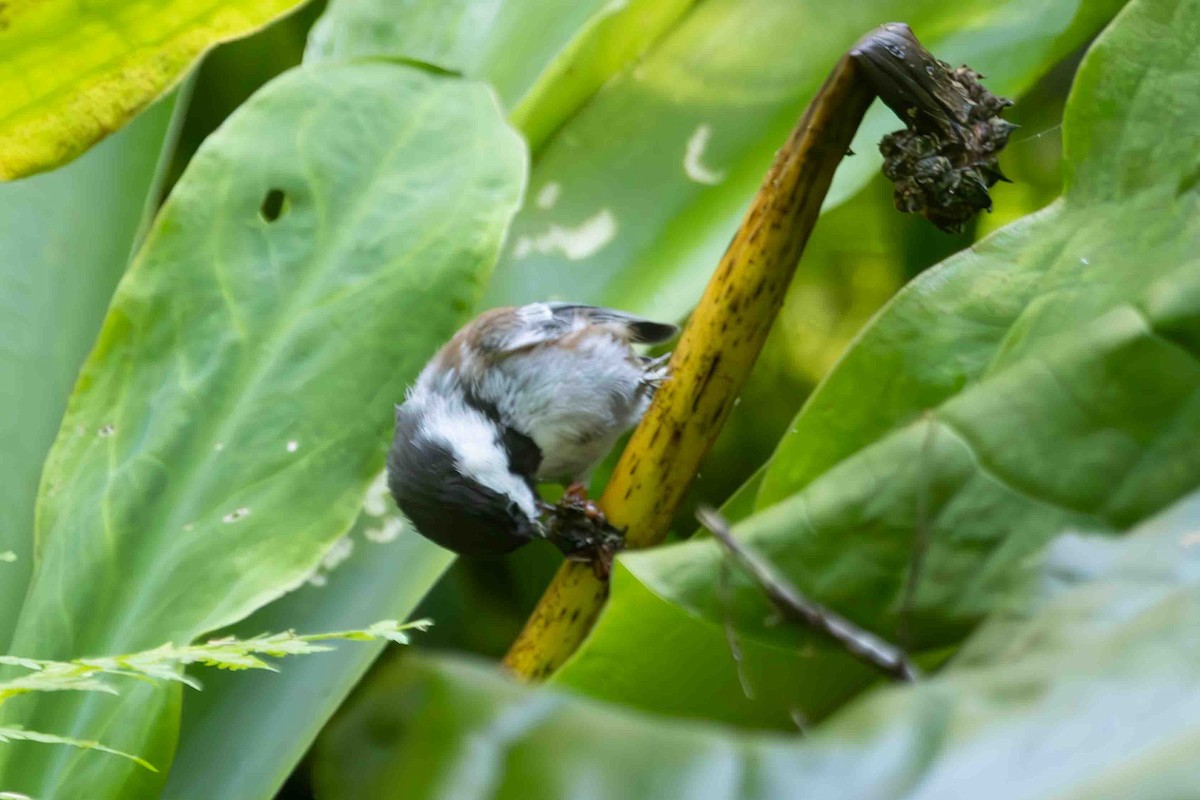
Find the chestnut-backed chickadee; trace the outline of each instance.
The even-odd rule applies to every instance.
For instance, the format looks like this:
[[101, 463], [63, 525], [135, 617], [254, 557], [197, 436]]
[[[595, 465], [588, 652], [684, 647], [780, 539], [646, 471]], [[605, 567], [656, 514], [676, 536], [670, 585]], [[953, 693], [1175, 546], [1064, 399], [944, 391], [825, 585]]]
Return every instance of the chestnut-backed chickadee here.
[[587, 545], [557, 534], [562, 528], [542, 521], [547, 508], [535, 490], [538, 482], [578, 482], [643, 415], [658, 385], [666, 378], [665, 358], [653, 359], [635, 354], [632, 344], [661, 342], [674, 336], [677, 327], [590, 305], [548, 302], [487, 311], [456, 333], [426, 366], [396, 412], [395, 436], [387, 459], [388, 485], [399, 507], [424, 537], [463, 555], [499, 555], [537, 538], [549, 538], [569, 555]]

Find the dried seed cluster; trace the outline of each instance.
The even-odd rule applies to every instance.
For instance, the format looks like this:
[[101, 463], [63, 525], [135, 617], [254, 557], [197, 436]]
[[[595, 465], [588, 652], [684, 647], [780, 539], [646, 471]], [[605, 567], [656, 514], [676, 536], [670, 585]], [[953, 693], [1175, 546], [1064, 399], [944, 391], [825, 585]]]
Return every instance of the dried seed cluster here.
[[949, 78], [948, 87], [965, 102], [956, 105], [960, 113], [945, 117], [933, 126], [925, 114], [907, 114], [908, 128], [883, 137], [879, 148], [884, 158], [883, 172], [894, 184], [894, 202], [897, 209], [907, 213], [920, 213], [944, 231], [957, 232], [980, 210], [991, 210], [992, 204], [988, 191], [997, 181], [1006, 180], [998, 165], [997, 155], [1007, 143], [1010, 133], [1016, 126], [1000, 117], [1001, 112], [1012, 104], [1010, 100], [993, 95], [980, 82], [980, 75], [965, 65], [955, 70], [940, 60], [937, 64]]

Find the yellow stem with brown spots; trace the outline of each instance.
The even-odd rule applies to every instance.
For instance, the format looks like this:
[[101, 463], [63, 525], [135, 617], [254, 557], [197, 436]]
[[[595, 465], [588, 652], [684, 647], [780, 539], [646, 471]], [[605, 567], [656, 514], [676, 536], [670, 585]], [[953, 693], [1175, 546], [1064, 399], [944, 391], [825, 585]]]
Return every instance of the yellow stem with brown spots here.
[[[876, 93], [851, 53], [839, 61], [779, 152], [673, 352], [669, 377], [625, 449], [599, 503], [611, 523], [625, 530], [627, 548], [642, 548], [661, 543], [697, 470], [719, 433], [756, 360], [778, 312], [836, 170]], [[542, 680], [564, 663], [588, 634], [607, 596], [607, 583], [596, 576], [590, 565], [566, 562], [559, 570], [503, 662], [511, 672], [527, 680]]]

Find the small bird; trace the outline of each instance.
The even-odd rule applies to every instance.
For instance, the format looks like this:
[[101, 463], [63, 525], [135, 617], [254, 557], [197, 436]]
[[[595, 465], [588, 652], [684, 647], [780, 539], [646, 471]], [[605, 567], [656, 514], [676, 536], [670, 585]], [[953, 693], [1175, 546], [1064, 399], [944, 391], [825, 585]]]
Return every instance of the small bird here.
[[666, 357], [652, 358], [636, 354], [631, 345], [665, 341], [676, 335], [676, 326], [642, 319], [619, 311], [582, 304], [547, 302], [488, 310], [457, 332], [427, 365], [396, 410], [395, 434], [387, 460], [389, 488], [399, 507], [424, 537], [463, 555], [501, 555], [538, 538], [548, 538], [571, 557], [596, 544], [566, 533], [574, 526], [549, 524], [542, 518], [553, 509], [541, 501], [535, 487], [540, 482], [571, 484], [568, 495], [579, 498], [579, 483], [610, 450], [619, 436], [637, 424], [667, 374]]

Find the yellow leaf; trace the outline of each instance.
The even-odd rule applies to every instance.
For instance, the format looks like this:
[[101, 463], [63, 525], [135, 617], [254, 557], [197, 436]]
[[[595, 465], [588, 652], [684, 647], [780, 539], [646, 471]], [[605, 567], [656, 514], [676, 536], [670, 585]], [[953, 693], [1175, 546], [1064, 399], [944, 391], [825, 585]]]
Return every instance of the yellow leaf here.
[[301, 0], [92, 0], [86, 3], [61, 0], [0, 0], [0, 155], [0, 179], [8, 180], [52, 168], [72, 159], [121, 126], [174, 85], [204, 52], [216, 44], [251, 33], [299, 4]]

